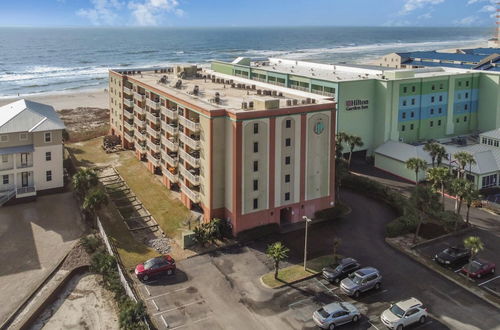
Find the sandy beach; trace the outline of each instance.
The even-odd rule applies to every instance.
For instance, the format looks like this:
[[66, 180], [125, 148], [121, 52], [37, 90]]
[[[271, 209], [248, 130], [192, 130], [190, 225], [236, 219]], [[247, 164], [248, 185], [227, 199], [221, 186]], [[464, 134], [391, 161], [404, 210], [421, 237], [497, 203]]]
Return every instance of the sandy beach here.
[[108, 108], [108, 95], [107, 91], [101, 90], [89, 91], [69, 93], [60, 93], [42, 94], [38, 95], [12, 98], [0, 99], [0, 106], [10, 103], [21, 98], [23, 98], [53, 106], [56, 110], [82, 108], [101, 108], [105, 109]]

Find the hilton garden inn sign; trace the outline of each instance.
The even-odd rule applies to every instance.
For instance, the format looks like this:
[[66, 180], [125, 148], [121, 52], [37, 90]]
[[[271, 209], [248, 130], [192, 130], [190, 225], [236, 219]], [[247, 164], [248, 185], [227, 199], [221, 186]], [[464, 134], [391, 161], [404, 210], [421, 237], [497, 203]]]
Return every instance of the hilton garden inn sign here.
[[346, 111], [359, 110], [369, 109], [368, 108], [369, 100], [347, 100], [346, 103]]

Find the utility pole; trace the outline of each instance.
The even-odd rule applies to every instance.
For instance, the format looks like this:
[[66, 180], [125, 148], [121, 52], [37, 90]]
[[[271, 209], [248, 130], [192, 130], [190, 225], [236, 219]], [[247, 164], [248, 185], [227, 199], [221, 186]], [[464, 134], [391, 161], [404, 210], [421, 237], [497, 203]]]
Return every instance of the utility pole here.
[[307, 249], [308, 231], [308, 223], [312, 221], [311, 219], [305, 216], [303, 216], [303, 218], [305, 222], [305, 237], [304, 254], [304, 270], [306, 270], [307, 254]]

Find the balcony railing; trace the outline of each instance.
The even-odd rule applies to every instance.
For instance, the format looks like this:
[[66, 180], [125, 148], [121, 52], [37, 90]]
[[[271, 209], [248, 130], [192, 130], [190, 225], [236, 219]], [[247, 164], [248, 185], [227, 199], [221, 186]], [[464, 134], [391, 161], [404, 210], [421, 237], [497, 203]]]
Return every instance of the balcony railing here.
[[146, 130], [148, 134], [152, 137], [156, 139], [159, 139], [160, 137], [160, 130], [158, 129], [153, 128], [149, 125], [148, 124]]
[[145, 133], [144, 135], [144, 131], [136, 130], [134, 131], [134, 135], [136, 139], [136, 140], [140, 141], [144, 141], [146, 138]]
[[177, 111], [172, 110], [165, 107], [166, 106], [161, 106], [161, 113], [167, 117], [173, 120], [177, 120], [178, 119], [178, 115]]
[[177, 183], [178, 181], [178, 177], [177, 173], [171, 173], [163, 164], [162, 167], [162, 171], [164, 175], [168, 178], [171, 183]]
[[134, 118], [134, 114], [133, 111], [129, 111], [126, 109], [124, 109], [123, 114], [126, 120], [127, 119], [132, 119]]
[[170, 151], [176, 152], [178, 149], [178, 144], [173, 142], [173, 141], [167, 139], [167, 138], [163, 136], [162, 135], [161, 140], [162, 145], [166, 146]]
[[134, 121], [128, 122], [129, 121], [124, 121], [124, 125], [123, 123], [124, 128], [125, 128], [130, 131], [132, 131], [134, 129], [133, 122]]
[[309, 88], [307, 87], [302, 86], [298, 85], [292, 85], [294, 84], [290, 85], [290, 88], [302, 91], [309, 92]]
[[124, 131], [124, 137], [128, 140], [126, 141], [132, 142], [133, 140], [134, 134], [133, 130], [132, 132], [126, 131]]
[[190, 120], [185, 117], [181, 116], [179, 116], [179, 123], [186, 127], [190, 130], [194, 132], [198, 132], [200, 129], [200, 124]]
[[158, 125], [160, 123], [160, 119], [159, 114], [158, 112], [157, 114], [148, 112], [146, 114], [146, 118], [151, 122], [156, 125]]
[[185, 185], [184, 183], [180, 182], [181, 191], [191, 199], [194, 203], [200, 203], [199, 192], [192, 190]]
[[134, 94], [134, 98], [142, 102], [143, 100], [144, 102], [145, 97], [146, 96], [137, 92], [132, 93]]
[[144, 111], [143, 107], [140, 106], [136, 104], [134, 106], [134, 111], [139, 114], [145, 114], [145, 109]]
[[154, 165], [152, 166], [159, 167], [160, 165], [160, 159], [155, 157], [155, 156], [151, 155], [153, 154], [148, 153], [147, 156], [148, 161], [152, 163]]
[[157, 144], [148, 139], [147, 141], [147, 145], [150, 150], [156, 153], [160, 152], [160, 145], [159, 143]]
[[146, 145], [145, 143], [135, 143], [135, 149], [141, 153], [142, 154], [147, 152]]
[[33, 167], [33, 161], [31, 161], [33, 160], [29, 161], [25, 163], [21, 162], [16, 164], [16, 168], [20, 169], [21, 168], [28, 168]]
[[187, 136], [184, 133], [180, 132], [179, 137], [180, 135], [180, 140], [191, 148], [195, 150], [201, 149], [200, 148], [200, 141]]
[[160, 103], [159, 101], [157, 102], [153, 100], [149, 99], [147, 99], [146, 102], [147, 105], [154, 110], [159, 110], [160, 108]]
[[123, 87], [123, 93], [129, 95], [133, 95], [133, 91], [132, 89], [127, 87]]
[[200, 179], [199, 174], [192, 173], [192, 172], [187, 169], [182, 165], [179, 165], [180, 173], [194, 185], [199, 185], [200, 183]]
[[23, 195], [29, 195], [27, 196], [35, 195], [36, 193], [36, 189], [34, 185], [30, 186], [17, 188], [16, 194], [18, 195], [16, 196]]
[[175, 158], [169, 155], [166, 151], [162, 149], [161, 151], [161, 155], [162, 159], [172, 167], [177, 167], [178, 163], [178, 160], [175, 156]]
[[196, 158], [185, 151], [181, 149], [180, 148], [179, 154], [180, 152], [180, 157], [192, 166], [196, 168], [200, 166], [200, 162], [199, 158]]
[[161, 129], [162, 129], [172, 135], [174, 135], [178, 134], [178, 127], [164, 122], [162, 120], [161, 125]]
[[133, 100], [125, 99], [124, 97], [123, 101], [124, 105], [128, 107], [132, 107], [130, 108], [134, 107], [134, 103]]

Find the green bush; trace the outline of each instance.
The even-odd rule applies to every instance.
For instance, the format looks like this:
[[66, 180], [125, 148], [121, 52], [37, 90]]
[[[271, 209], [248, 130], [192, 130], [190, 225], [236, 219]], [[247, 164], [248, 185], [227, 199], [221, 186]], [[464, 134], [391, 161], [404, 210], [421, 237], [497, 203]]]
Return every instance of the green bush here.
[[399, 217], [390, 222], [386, 226], [386, 235], [389, 237], [394, 237], [411, 233], [415, 231], [417, 226], [418, 221], [417, 216], [411, 213]]
[[441, 211], [436, 217], [441, 223], [445, 228], [448, 231], [452, 231], [454, 228], [456, 222], [461, 223], [463, 222], [463, 219], [461, 215], [459, 215], [452, 211]]
[[117, 272], [116, 265], [116, 261], [114, 257], [109, 254], [105, 251], [101, 250], [93, 254], [91, 258], [91, 262], [90, 269], [91, 271], [105, 276], [113, 272]]
[[97, 251], [97, 249], [101, 247], [102, 245], [100, 238], [95, 235], [90, 235], [80, 238], [80, 242], [86, 251], [87, 253], [91, 254]]
[[146, 315], [144, 304], [140, 301], [136, 303], [129, 298], [125, 299], [120, 306], [119, 323], [121, 329], [130, 330], [136, 330], [147, 329], [146, 325], [143, 321]]

